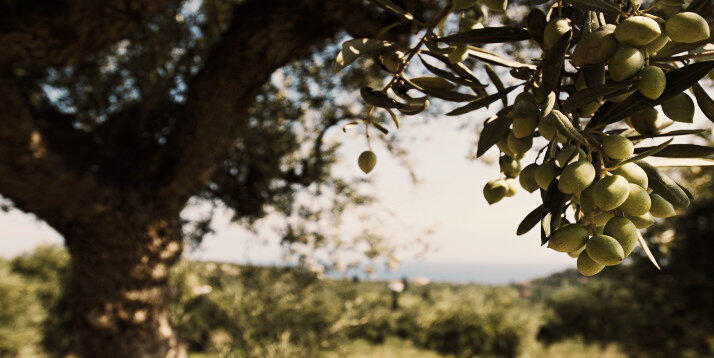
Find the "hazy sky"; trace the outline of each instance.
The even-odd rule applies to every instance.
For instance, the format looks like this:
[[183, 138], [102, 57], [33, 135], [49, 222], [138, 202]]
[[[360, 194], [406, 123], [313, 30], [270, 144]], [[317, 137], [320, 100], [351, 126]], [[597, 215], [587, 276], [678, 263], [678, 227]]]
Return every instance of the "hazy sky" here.
[[[410, 118], [404, 118], [400, 135], [408, 137], [407, 143], [410, 150], [410, 159], [421, 182], [413, 186], [406, 170], [382, 148], [374, 147], [380, 159], [375, 170], [370, 174], [374, 180], [374, 191], [378, 193], [382, 204], [397, 214], [398, 221], [406, 229], [434, 227], [430, 243], [437, 249], [426, 257], [425, 261], [451, 264], [502, 265], [532, 266], [539, 275], [575, 266], [575, 259], [540, 246], [538, 229], [520, 237], [515, 235], [516, 226], [526, 214], [540, 204], [537, 193], [530, 194], [522, 190], [515, 196], [489, 206], [482, 197], [482, 189], [485, 183], [499, 175], [497, 166], [467, 159], [475, 138], [474, 130], [459, 128], [466, 120], [480, 121], [486, 116], [483, 112], [467, 118], [454, 119], [447, 116], [432, 120], [427, 124], [410, 124]], [[220, 213], [216, 219], [217, 233], [206, 238], [199, 251], [187, 253], [190, 258], [239, 262], [276, 263], [280, 262], [280, 249], [275, 241], [265, 242], [230, 222], [226, 213]], [[28, 251], [38, 244], [63, 242], [57, 233], [31, 216], [14, 211], [7, 214], [0, 214], [0, 256], [9, 257]], [[344, 136], [343, 161], [336, 167], [338, 172], [353, 171], [357, 173], [356, 158], [365, 147], [365, 139], [356, 132], [345, 135], [339, 129], [333, 134]], [[708, 128], [712, 125], [698, 112], [695, 121], [695, 128]], [[497, 150], [491, 149], [487, 155], [495, 159]], [[533, 152], [523, 162], [532, 162]], [[516, 275], [527, 276], [527, 270]]]

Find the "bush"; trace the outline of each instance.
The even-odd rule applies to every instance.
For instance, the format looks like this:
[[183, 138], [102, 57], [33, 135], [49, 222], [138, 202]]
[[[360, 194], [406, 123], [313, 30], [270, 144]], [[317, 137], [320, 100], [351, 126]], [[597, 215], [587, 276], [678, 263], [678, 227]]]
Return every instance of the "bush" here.
[[507, 357], [515, 357], [528, 350], [535, 341], [535, 335], [541, 321], [539, 314], [518, 297], [515, 290], [503, 288], [488, 288], [471, 287], [458, 290], [444, 290], [432, 295], [434, 302], [425, 302], [424, 307], [413, 306], [420, 312], [411, 312], [412, 317], [419, 317], [416, 322], [418, 329], [412, 331], [414, 336], [412, 338], [418, 345], [444, 353], [462, 356], [483, 355], [491, 355]]
[[0, 306], [0, 357], [28, 357], [37, 355], [40, 342], [42, 338], [41, 323], [45, 316], [42, 306], [37, 296], [37, 286], [25, 280], [19, 275], [12, 273], [7, 264], [3, 262], [0, 266]]

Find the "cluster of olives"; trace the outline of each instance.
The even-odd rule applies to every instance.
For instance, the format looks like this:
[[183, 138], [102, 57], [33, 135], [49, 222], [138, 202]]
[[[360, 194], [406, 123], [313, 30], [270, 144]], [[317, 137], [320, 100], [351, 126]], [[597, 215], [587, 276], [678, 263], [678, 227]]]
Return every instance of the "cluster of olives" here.
[[[651, 99], [656, 99], [662, 94], [666, 86], [666, 78], [662, 69], [656, 66], [646, 66], [649, 57], [656, 56], [659, 51], [667, 52], [668, 48], [680, 43], [694, 43], [709, 39], [710, 35], [709, 25], [703, 17], [693, 12], [682, 12], [672, 16], [662, 25], [646, 14], [627, 17], [618, 24], [605, 24], [598, 29], [584, 36], [578, 43], [571, 56], [571, 63], [578, 68], [607, 64], [609, 76], [613, 81], [620, 82], [633, 78], [637, 78], [637, 88], [642, 95]], [[554, 18], [547, 23], [543, 36], [543, 41], [546, 48], [551, 48], [561, 36], [572, 29], [570, 20], [566, 18]], [[674, 115], [678, 120], [691, 122], [691, 117]], [[591, 115], [598, 106], [591, 106]], [[688, 101], [682, 97], [677, 100], [683, 102]], [[619, 99], [623, 99], [630, 94], [625, 94]], [[676, 111], [677, 107], [671, 106]]]
[[[605, 266], [619, 264], [631, 253], [638, 241], [638, 230], [654, 224], [653, 217], [666, 218], [676, 214], [675, 206], [648, 188], [648, 175], [636, 162], [627, 162], [605, 170], [602, 158], [598, 158], [591, 152], [576, 144], [568, 145], [568, 140], [558, 133], [554, 125], [552, 116], [561, 115], [556, 109], [551, 114], [539, 120], [537, 116], [515, 116], [508, 134], [497, 145], [502, 153], [499, 162], [501, 170], [505, 177], [487, 182], [483, 190], [484, 198], [491, 204], [516, 193], [519, 185], [527, 191], [546, 190], [557, 180], [557, 190], [570, 196], [576, 223], [568, 223], [556, 229], [549, 238], [548, 247], [577, 258], [578, 270], [584, 275], [590, 276], [600, 272]], [[532, 163], [521, 169], [519, 161], [532, 144], [533, 123], [527, 130], [523, 130], [524, 122], [535, 123], [541, 135], [557, 144], [553, 146], [552, 154], [540, 164]], [[609, 134], [601, 138], [601, 150], [610, 161], [621, 162], [632, 157], [634, 153], [634, 145], [628, 138], [617, 134]], [[527, 99], [529, 95], [519, 95], [516, 101], [516, 108], [527, 102], [535, 105]]]
[[[496, 144], [500, 151], [499, 167], [504, 177], [487, 182], [483, 190], [485, 198], [490, 205], [516, 193], [519, 185], [528, 192], [553, 190], [552, 186], [567, 197], [574, 222], [563, 219], [564, 224], [554, 229], [548, 238], [548, 247], [577, 258], [577, 267], [580, 273], [587, 276], [595, 275], [606, 266], [619, 264], [633, 251], [640, 237], [638, 230], [654, 224], [654, 219], [674, 216], [678, 212], [673, 205], [648, 187], [648, 174], [637, 161], [630, 160], [634, 155], [634, 143], [620, 132], [590, 132], [586, 141], [574, 141], [557, 125], [560, 115], [563, 121], [572, 121], [557, 109], [547, 108], [546, 97], [537, 83], [517, 96], [508, 116], [511, 120], [511, 125], [506, 134]], [[672, 16], [662, 26], [652, 18], [638, 15], [627, 17], [617, 25], [606, 24], [581, 38], [569, 59], [576, 69], [607, 65], [609, 78], [616, 82], [635, 80], [640, 94], [651, 99], [660, 98], [666, 87], [666, 75], [660, 67], [646, 65], [650, 56], [673, 43], [691, 43], [709, 39], [710, 31], [707, 22], [696, 13], [684, 12]], [[683, 91], [661, 103], [663, 113], [673, 121], [692, 123], [694, 106], [692, 99]], [[634, 130], [641, 134], [654, 134], [667, 125], [660, 120], [656, 108], [647, 108], [624, 120]], [[570, 20], [565, 18], [552, 18], [544, 27], [542, 46], [547, 52], [562, 36], [572, 30]], [[539, 135], [548, 141], [542, 163], [531, 163], [522, 169], [519, 161], [532, 147], [534, 137]], [[576, 114], [582, 117], [591, 117], [602, 105], [597, 100], [578, 109]], [[586, 88], [582, 70], [573, 84], [577, 91]], [[633, 92], [607, 99], [620, 103]]]

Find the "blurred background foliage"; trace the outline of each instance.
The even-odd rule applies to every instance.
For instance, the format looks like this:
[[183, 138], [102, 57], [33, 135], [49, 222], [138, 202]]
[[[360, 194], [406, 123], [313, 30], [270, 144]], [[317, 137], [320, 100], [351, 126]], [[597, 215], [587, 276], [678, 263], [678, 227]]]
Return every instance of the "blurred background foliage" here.
[[[607, 270], [596, 278], [585, 278], [570, 270], [532, 281], [505, 286], [438, 283], [418, 284], [409, 280], [399, 298], [399, 308], [393, 309], [392, 295], [386, 282], [361, 282], [345, 279], [325, 279], [305, 269], [260, 267], [206, 262], [184, 262], [175, 269], [171, 278], [174, 289], [173, 319], [183, 340], [193, 356], [284, 357], [355, 357], [380, 351], [385, 357], [413, 356], [502, 357], [622, 357], [701, 357], [714, 355], [714, 286], [711, 280], [713, 269], [714, 202], [709, 187], [695, 187], [704, 199], [684, 215], [653, 227], [646, 235], [663, 269], [658, 273], [640, 250], [624, 266]], [[0, 287], [0, 356], [65, 356], [72, 351], [66, 336], [67, 312], [62, 282], [67, 279], [67, 256], [63, 248], [41, 247], [34, 252], [0, 264], [4, 279]]]

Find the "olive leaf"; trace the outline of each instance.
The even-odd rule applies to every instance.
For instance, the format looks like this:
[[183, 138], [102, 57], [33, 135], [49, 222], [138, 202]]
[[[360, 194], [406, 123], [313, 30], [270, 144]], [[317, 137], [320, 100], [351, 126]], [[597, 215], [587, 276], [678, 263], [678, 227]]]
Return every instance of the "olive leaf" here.
[[560, 37], [550, 50], [546, 54], [542, 64], [542, 86], [545, 91], [553, 91], [558, 88], [564, 64], [564, 59], [572, 37], [572, 31], [568, 31]]
[[702, 112], [710, 121], [714, 122], [714, 101], [704, 90], [698, 83], [691, 87], [694, 94], [698, 105]]
[[[397, 109], [403, 114], [408, 115], [414, 115], [423, 112], [429, 105], [429, 101], [425, 99], [426, 100], [420, 101], [416, 101], [407, 103], [406, 105]], [[398, 128], [399, 126], [395, 121], [395, 125], [396, 123]]]
[[670, 139], [659, 145], [652, 147], [647, 147], [637, 148], [636, 151], [638, 154], [628, 159], [623, 161], [617, 165], [618, 167], [628, 163], [643, 159], [649, 156], [653, 156], [662, 151], [668, 146], [670, 145], [674, 138], [670, 138]]
[[541, 245], [545, 244], [554, 230], [560, 225], [561, 215], [565, 208], [565, 203], [570, 197], [570, 195], [562, 194], [558, 188], [558, 179], [553, 179], [545, 191], [541, 190], [541, 195], [543, 202], [543, 208], [541, 218]]
[[706, 166], [714, 166], [714, 159], [700, 158], [655, 158], [649, 163], [656, 167], [683, 167]]
[[475, 46], [469, 46], [469, 55], [470, 55], [490, 64], [513, 68], [523, 68], [523, 67], [535, 70], [536, 66], [519, 62], [514, 60], [503, 57], [497, 54], [480, 48]]
[[565, 136], [569, 139], [573, 140], [586, 147], [588, 146], [587, 139], [581, 134], [579, 130], [575, 128], [568, 117], [558, 110], [553, 109], [550, 115], [553, 119], [559, 132]]
[[605, 126], [618, 121], [646, 108], [651, 108], [684, 91], [695, 84], [702, 78], [708, 74], [714, 67], [714, 61], [704, 61], [690, 64], [680, 68], [671, 71], [666, 74], [666, 86], [664, 92], [658, 98], [653, 100], [645, 97], [638, 92], [634, 93], [621, 103], [613, 106], [606, 111], [598, 111], [585, 128], [591, 128]]
[[483, 128], [479, 136], [477, 147], [477, 157], [481, 156], [489, 149], [496, 144], [496, 143], [507, 135], [512, 119], [504, 115], [494, 115], [485, 121]]
[[586, 11], [590, 11], [605, 12], [613, 14], [620, 14], [621, 10], [618, 6], [612, 3], [605, 0], [568, 0], [565, 2], [571, 4], [581, 9]]
[[[489, 64], [485, 62], [484, 67], [486, 71], [488, 76], [491, 80], [497, 89], [501, 93], [505, 91], [505, 87], [497, 74]], [[504, 106], [508, 106], [508, 100], [507, 95], [505, 92], [501, 98], [501, 99]]]
[[529, 13], [526, 18], [526, 26], [527, 30], [533, 39], [539, 43], [543, 43], [543, 35], [547, 21], [545, 13], [541, 10], [537, 8], [533, 8]]
[[360, 94], [364, 101], [374, 106], [384, 108], [395, 108], [399, 107], [399, 103], [393, 99], [389, 97], [386, 93], [380, 91], [374, 90], [368, 87], [364, 87], [360, 89]]
[[414, 16], [389, 0], [369, 0], [388, 10], [396, 14], [401, 16], [410, 21], [414, 20]]
[[348, 66], [361, 56], [367, 55], [371, 55], [387, 47], [393, 46], [393, 43], [386, 41], [378, 40], [367, 38], [358, 38], [352, 39], [343, 42], [341, 51], [337, 54], [335, 66], [336, 71], [339, 71]]
[[392, 119], [397, 129], [399, 129], [400, 125], [400, 122], [398, 118], [394, 112], [390, 109], [387, 108], [386, 111], [388, 112]]
[[[714, 147], [691, 144], [672, 144], [652, 155], [660, 157], [677, 158], [691, 158], [706, 157], [714, 154]], [[640, 148], [636, 148], [634, 153], [639, 153], [650, 150], [653, 147], [644, 147]]]
[[444, 42], [450, 44], [474, 44], [497, 43], [510, 42], [527, 40], [531, 37], [526, 29], [519, 27], [486, 27], [488, 28], [483, 28], [471, 30], [444, 37], [438, 38], [437, 41]]
[[540, 119], [544, 118], [551, 114], [552, 110], [553, 110], [555, 105], [556, 99], [555, 93], [551, 91], [546, 98], [545, 104], [544, 104], [543, 108], [540, 113]]
[[510, 74], [515, 78], [523, 80], [529, 80], [536, 74], [536, 70], [531, 68], [525, 67], [517, 67], [511, 69]]
[[633, 140], [637, 140], [653, 138], [674, 136], [689, 135], [699, 134], [709, 131], [706, 129], [694, 129], [690, 130], [675, 130], [667, 132], [648, 134], [636, 135], [632, 136], [628, 136], [628, 139]]
[[459, 102], [463, 102], [474, 101], [478, 99], [478, 97], [474, 95], [462, 93], [457, 91], [451, 90], [454, 86], [453, 84], [439, 77], [435, 77], [423, 76], [425, 77], [420, 77], [409, 79], [408, 82], [417, 86], [417, 89], [431, 96], [450, 101]]
[[640, 245], [652, 264], [659, 270], [661, 270], [661, 269], [650, 250], [647, 243], [644, 239], [642, 235], [639, 231], [640, 230], [636, 230], [638, 236], [638, 240], [640, 244]]
[[433, 51], [424, 51], [422, 53], [427, 55], [438, 60], [443, 63], [458, 75], [463, 78], [473, 83], [468, 86], [475, 87], [486, 87], [486, 84], [482, 84], [475, 76], [469, 68], [461, 62], [456, 64], [451, 63], [446, 56], [440, 54]]
[[503, 90], [487, 96], [476, 100], [464, 106], [455, 109], [445, 114], [451, 116], [459, 115], [474, 111], [489, 105], [499, 99], [504, 95], [509, 93], [521, 85], [514, 85]]
[[359, 122], [357, 121], [350, 121], [349, 123], [345, 124], [342, 128], [343, 132], [345, 132], [345, 133], [351, 128], [359, 124]]
[[385, 135], [387, 135], [389, 134], [389, 130], [381, 124], [377, 122], [371, 122], [372, 125], [379, 130]]
[[690, 200], [686, 193], [682, 190], [676, 182], [668, 176], [660, 172], [657, 168], [642, 160], [634, 162], [646, 172], [649, 182], [649, 186], [653, 191], [661, 196], [675, 207], [683, 209], [688, 207], [690, 204]]
[[455, 85], [448, 81], [440, 77], [424, 76], [419, 77], [409, 78], [409, 83], [419, 86], [419, 90], [430, 88], [447, 89], [452, 89], [456, 87]]
[[543, 208], [543, 205], [540, 205], [529, 213], [521, 222], [517, 228], [517, 235], [522, 235], [530, 231], [537, 224], [541, 221], [541, 217]]
[[428, 71], [440, 77], [448, 80], [453, 82], [468, 86], [473, 86], [474, 84], [472, 81], [462, 78], [455, 74], [451, 72], [437, 67], [430, 64], [424, 60], [422, 56], [419, 56], [421, 62]]
[[576, 92], [571, 95], [563, 102], [562, 107], [564, 111], [572, 110], [592, 102], [597, 101], [601, 98], [610, 96], [617, 93], [628, 92], [634, 88], [634, 81], [626, 81], [624, 82], [619, 82], [607, 83], [602, 85], [590, 87], [584, 89]]

